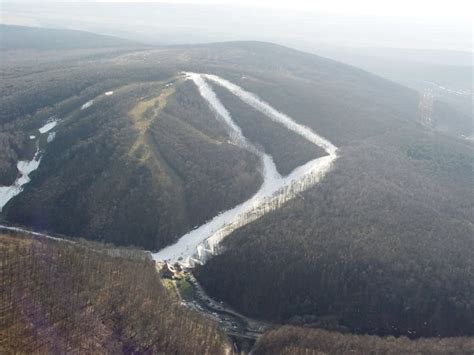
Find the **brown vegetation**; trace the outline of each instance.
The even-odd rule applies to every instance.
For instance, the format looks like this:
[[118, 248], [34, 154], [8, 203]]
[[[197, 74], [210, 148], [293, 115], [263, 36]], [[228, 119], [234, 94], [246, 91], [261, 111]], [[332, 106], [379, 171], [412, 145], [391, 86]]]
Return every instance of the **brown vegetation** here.
[[4, 185], [7, 186], [11, 185], [14, 181], [18, 172], [16, 166], [20, 158], [24, 158], [23, 153], [23, 148], [27, 141], [27, 137], [18, 133], [14, 134], [15, 133], [0, 132], [0, 186]]
[[278, 329], [267, 332], [258, 340], [253, 351], [254, 355], [320, 355], [329, 354], [333, 355], [344, 354], [360, 355], [371, 354], [379, 354], [390, 355], [401, 354], [412, 355], [417, 354], [444, 355], [448, 354], [465, 355], [474, 353], [474, 338], [432, 338], [413, 340], [403, 337], [398, 338], [388, 337], [383, 338], [375, 336], [343, 334], [316, 329], [302, 328], [285, 326]]
[[223, 354], [226, 346], [225, 337], [212, 322], [178, 304], [162, 285], [153, 261], [143, 252], [125, 249], [114, 249], [95, 243], [67, 243], [38, 238], [32, 239], [26, 236], [2, 234], [0, 241], [0, 353], [111, 353]]

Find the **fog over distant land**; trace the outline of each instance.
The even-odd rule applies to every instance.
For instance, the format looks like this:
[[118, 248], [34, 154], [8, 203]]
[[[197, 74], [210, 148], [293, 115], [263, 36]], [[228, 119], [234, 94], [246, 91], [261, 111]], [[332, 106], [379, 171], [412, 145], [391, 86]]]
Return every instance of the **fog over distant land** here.
[[0, 23], [37, 27], [82, 30], [119, 37], [151, 45], [195, 44], [247, 40], [272, 42], [337, 60], [363, 69], [420, 91], [435, 90], [437, 95], [454, 102], [459, 109], [472, 117], [472, 24], [473, 3], [468, 0], [441, 1], [417, 0], [384, 1], [366, 0], [357, 1], [337, 0], [332, 1], [278, 0], [244, 1], [228, 0], [169, 0], [165, 3], [157, 1], [69, 0], [50, 2], [35, 0], [2, 0]]
[[327, 2], [283, 1], [258, 1], [258, 7], [251, 7], [249, 1], [216, 1], [212, 4], [188, 0], [186, 5], [179, 1], [168, 1], [169, 3], [66, 1], [52, 3], [31, 0], [27, 1], [3, 1], [1, 23], [46, 27], [77, 29], [119, 36], [156, 44], [197, 43], [236, 40], [258, 40], [274, 42], [305, 50], [321, 49], [339, 47], [384, 47], [472, 51], [472, 37], [469, 13], [470, 3], [462, 0], [449, 2], [449, 7], [445, 2], [407, 1], [398, 2], [396, 7], [387, 2], [365, 0], [357, 3], [344, 1]]

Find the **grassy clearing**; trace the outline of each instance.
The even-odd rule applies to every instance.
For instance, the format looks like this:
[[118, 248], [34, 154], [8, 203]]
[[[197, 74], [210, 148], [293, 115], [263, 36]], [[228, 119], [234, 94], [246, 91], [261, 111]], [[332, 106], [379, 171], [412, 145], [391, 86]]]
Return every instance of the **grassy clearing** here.
[[217, 145], [221, 145], [223, 142], [215, 139], [195, 128], [195, 127], [181, 119], [177, 117], [170, 114], [166, 117], [168, 117], [176, 122], [176, 124], [180, 127], [181, 131], [190, 136], [192, 136], [197, 137], [197, 138], [210, 144]]
[[129, 152], [130, 157], [138, 154], [139, 159], [142, 161], [146, 161], [151, 155], [145, 136], [152, 122], [155, 120], [166, 105], [170, 96], [175, 92], [174, 86], [169, 86], [161, 89], [161, 94], [150, 99], [138, 102], [133, 109], [128, 112], [133, 121], [133, 126], [137, 133], [137, 137]]
[[180, 300], [180, 296], [177, 294], [177, 290], [175, 286], [174, 285], [174, 281], [170, 279], [162, 278], [161, 277], [161, 282], [164, 287], [168, 292], [168, 293], [172, 298], [174, 300], [178, 302]]
[[191, 301], [193, 298], [194, 290], [192, 286], [186, 278], [182, 278], [181, 280], [177, 280], [176, 283], [177, 288], [181, 296], [184, 300]]
[[194, 291], [192, 286], [189, 282], [184, 276], [181, 280], [173, 280], [165, 278], [161, 278], [161, 282], [164, 287], [172, 297], [174, 299], [178, 302], [181, 298], [187, 301], [193, 300]]
[[168, 189], [173, 189], [177, 201], [181, 201], [176, 205], [176, 215], [182, 216], [182, 225], [189, 225], [183, 179], [182, 179], [162, 155], [154, 138], [150, 131], [151, 126], [158, 118], [163, 119], [168, 119], [168, 116], [165, 117], [163, 111], [168, 103], [168, 99], [176, 92], [175, 87], [182, 81], [178, 80], [172, 85], [161, 83], [155, 90], [160, 92], [159, 95], [139, 102], [129, 111], [129, 116], [132, 120], [133, 126], [137, 133], [136, 138], [129, 151], [129, 157], [136, 159], [142, 164], [146, 165], [152, 173], [155, 181], [159, 182]]

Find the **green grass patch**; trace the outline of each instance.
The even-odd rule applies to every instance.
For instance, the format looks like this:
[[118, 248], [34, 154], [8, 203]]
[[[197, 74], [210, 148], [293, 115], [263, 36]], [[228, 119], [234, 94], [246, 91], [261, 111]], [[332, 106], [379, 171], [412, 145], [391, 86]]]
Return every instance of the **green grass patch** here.
[[176, 284], [181, 296], [184, 300], [192, 300], [193, 298], [194, 291], [191, 284], [184, 278], [176, 281]]
[[164, 287], [168, 292], [175, 300], [179, 300], [179, 296], [177, 295], [176, 290], [171, 279], [167, 279], [163, 278], [162, 277], [161, 282]]

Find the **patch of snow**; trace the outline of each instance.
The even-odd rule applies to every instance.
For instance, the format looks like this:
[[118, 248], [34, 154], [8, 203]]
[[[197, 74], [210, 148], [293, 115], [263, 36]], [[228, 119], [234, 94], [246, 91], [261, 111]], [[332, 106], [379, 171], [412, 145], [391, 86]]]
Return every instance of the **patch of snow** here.
[[[314, 133], [311, 129], [297, 123], [288, 116], [278, 111], [252, 93], [247, 92], [238, 86], [216, 76], [191, 73], [186, 73], [187, 77], [195, 83], [203, 97], [217, 114], [219, 119], [223, 120], [229, 128], [231, 139], [236, 144], [258, 155], [262, 162], [264, 182], [258, 191], [252, 198], [233, 208], [224, 212], [220, 213], [208, 222], [184, 235], [173, 245], [167, 247], [152, 255], [155, 260], [160, 261], [178, 262], [188, 267], [192, 267], [196, 263], [204, 263], [208, 256], [215, 254], [221, 241], [235, 230], [258, 219], [268, 212], [280, 208], [282, 204], [298, 195], [321, 180], [331, 167], [337, 156], [337, 147], [324, 138]], [[326, 150], [327, 156], [313, 160], [297, 168], [288, 176], [284, 178], [277, 172], [273, 159], [248, 141], [243, 135], [240, 127], [236, 125], [226, 108], [222, 104], [204, 78], [211, 80], [227, 88], [235, 95], [251, 106], [263, 113], [271, 119], [279, 123]]]
[[52, 142], [55, 138], [56, 136], [56, 132], [50, 132], [48, 135], [47, 139], [47, 143], [48, 143]]
[[106, 96], [110, 96], [114, 94], [114, 91], [107, 91], [109, 92], [105, 92], [105, 94]]
[[13, 185], [9, 186], [4, 186], [0, 187], [0, 213], [4, 206], [13, 198], [19, 194], [23, 191], [23, 186], [30, 182], [29, 175], [39, 167], [41, 159], [39, 148], [31, 161], [19, 161], [17, 164], [17, 168], [21, 175], [21, 176], [17, 178]]
[[94, 100], [91, 100], [87, 102], [81, 106], [81, 110], [84, 110], [92, 106], [94, 102]]
[[58, 120], [54, 119], [53, 120], [49, 120], [45, 125], [41, 127], [38, 131], [42, 134], [49, 132], [52, 129], [58, 124]]

